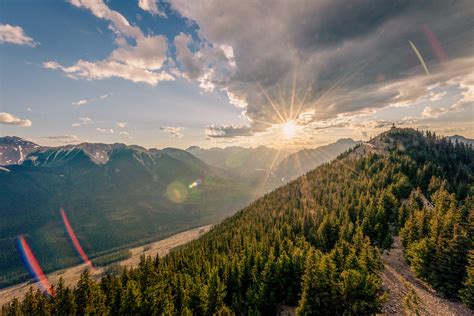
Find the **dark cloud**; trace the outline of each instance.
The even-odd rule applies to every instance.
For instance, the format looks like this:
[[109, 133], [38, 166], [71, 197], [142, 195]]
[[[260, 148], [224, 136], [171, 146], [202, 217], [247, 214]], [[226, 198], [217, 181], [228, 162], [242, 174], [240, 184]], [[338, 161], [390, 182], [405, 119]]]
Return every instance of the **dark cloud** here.
[[[472, 30], [474, 26], [474, 13], [471, 2], [467, 0], [454, 1], [434, 0], [409, 1], [405, 0], [324, 0], [318, 1], [304, 0], [290, 1], [282, 0], [244, 1], [240, 0], [216, 1], [205, 1], [169, 0], [171, 7], [197, 25], [201, 43], [193, 43], [190, 37], [174, 40], [179, 50], [177, 57], [184, 73], [188, 73], [190, 78], [201, 78], [199, 83], [206, 82], [205, 88], [222, 89], [247, 102], [246, 114], [253, 122], [250, 129], [263, 128], [260, 122], [277, 123], [284, 119], [295, 119], [300, 112], [314, 111], [312, 120], [327, 120], [341, 115], [373, 110], [391, 105], [408, 105], [426, 96], [431, 85], [439, 83], [447, 84], [457, 76], [465, 76], [467, 70], [474, 67], [472, 56]], [[412, 41], [423, 56], [432, 75], [426, 79], [419, 60], [407, 41]], [[441, 47], [450, 60], [442, 64], [435, 46]], [[217, 53], [223, 45], [232, 48], [232, 56]], [[439, 45], [430, 40], [426, 33], [426, 29], [434, 34]], [[291, 103], [293, 82], [296, 86], [295, 101]], [[189, 45], [199, 47], [192, 52]], [[263, 91], [271, 98], [271, 103]]]

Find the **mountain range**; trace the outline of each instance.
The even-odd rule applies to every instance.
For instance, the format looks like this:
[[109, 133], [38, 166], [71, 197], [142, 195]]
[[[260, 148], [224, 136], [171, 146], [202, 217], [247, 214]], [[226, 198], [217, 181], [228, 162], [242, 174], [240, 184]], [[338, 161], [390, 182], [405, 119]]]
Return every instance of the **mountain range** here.
[[[78, 263], [78, 258], [69, 245], [58, 210], [64, 208], [84, 248], [92, 258], [108, 254], [133, 245], [146, 243], [192, 227], [218, 222], [244, 206], [258, 196], [283, 184], [332, 159], [356, 145], [351, 155], [357, 154], [361, 155], [373, 152], [377, 139], [367, 143], [344, 139], [322, 147], [282, 153], [280, 158], [275, 159], [276, 150], [262, 146], [254, 149], [236, 147], [204, 149], [193, 147], [183, 150], [174, 148], [150, 149], [122, 144], [97, 144], [87, 143], [57, 147], [43, 147], [17, 137], [2, 137], [0, 152], [4, 166], [0, 168], [0, 266], [0, 287], [26, 279], [26, 273], [19, 263], [13, 239], [22, 234], [32, 239], [31, 245], [45, 270], [51, 271]], [[274, 159], [274, 168], [268, 170]]]
[[[57, 296], [45, 300], [41, 294], [27, 294], [23, 302], [14, 301], [3, 310], [12, 315], [15, 310], [29, 311], [31, 302], [38, 302], [36, 311], [66, 310], [70, 313], [122, 314], [271, 315], [282, 314], [327, 315], [419, 314], [427, 313], [470, 315], [474, 305], [474, 266], [472, 232], [472, 221], [474, 217], [474, 150], [472, 146], [439, 137], [429, 132], [423, 133], [410, 129], [392, 129], [343, 153], [331, 162], [323, 165], [261, 197], [222, 222], [198, 239], [173, 251], [167, 257], [143, 258], [136, 269], [107, 275], [99, 281], [93, 281], [85, 269], [74, 290], [65, 290], [60, 283], [55, 287]], [[398, 240], [400, 260], [392, 265], [381, 258], [391, 250], [393, 240]], [[85, 240], [95, 227], [88, 226], [81, 236]], [[422, 278], [433, 290], [426, 291], [417, 278]], [[461, 299], [467, 306], [460, 306], [446, 298]], [[400, 265], [407, 269], [402, 274], [398, 272]], [[429, 301], [418, 293], [431, 295]], [[114, 160], [112, 154], [105, 166]], [[433, 301], [436, 306], [427, 306]]]
[[[206, 164], [186, 151], [172, 148], [148, 150], [138, 146], [91, 144], [81, 144], [54, 148], [38, 148], [23, 159], [21, 164], [4, 166], [0, 171], [0, 268], [2, 272], [0, 284], [5, 285], [25, 277], [25, 272], [19, 263], [14, 241], [15, 237], [22, 234], [32, 239], [31, 245], [44, 269], [50, 271], [77, 263], [78, 259], [68, 244], [59, 212], [63, 207], [84, 248], [92, 258], [132, 245], [162, 238], [182, 230], [219, 221], [245, 205], [254, 197], [252, 180], [235, 176], [229, 177], [224, 171]], [[200, 185], [191, 186], [195, 182]]]

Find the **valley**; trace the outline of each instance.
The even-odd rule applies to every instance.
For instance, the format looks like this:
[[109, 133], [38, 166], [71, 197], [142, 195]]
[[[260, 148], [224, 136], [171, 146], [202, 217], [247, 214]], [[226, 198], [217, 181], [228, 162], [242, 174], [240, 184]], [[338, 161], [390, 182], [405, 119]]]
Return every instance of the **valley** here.
[[[141, 256], [147, 256], [154, 257], [158, 256], [162, 257], [166, 255], [175, 248], [183, 245], [199, 237], [210, 230], [213, 225], [208, 225], [189, 230], [152, 243], [130, 249], [130, 258], [113, 263], [114, 267], [118, 265], [122, 268], [126, 267], [130, 269], [138, 266]], [[89, 268], [85, 263], [79, 265], [53, 272], [47, 275], [49, 280], [52, 285], [57, 285], [61, 277], [66, 286], [72, 286], [77, 283], [83, 270]], [[19, 299], [23, 298], [30, 288], [36, 288], [36, 284], [29, 282], [25, 282], [4, 289], [0, 289], [0, 306], [16, 298]], [[93, 270], [90, 270], [92, 276], [95, 280], [99, 280], [106, 272], [107, 266], [103, 267], [97, 267]]]
[[[288, 158], [273, 149], [264, 147], [254, 148], [231, 147], [222, 149], [211, 149], [191, 148], [186, 151], [174, 148], [148, 149], [139, 146], [120, 144], [100, 144], [86, 143], [56, 147], [46, 147], [15, 137], [0, 138], [2, 156], [16, 162], [4, 164], [0, 172], [0, 230], [0, 268], [3, 272], [0, 277], [0, 289], [28, 279], [25, 268], [21, 265], [15, 243], [15, 237], [25, 235], [45, 272], [49, 273], [78, 263], [78, 257], [70, 245], [61, 220], [60, 209], [64, 208], [86, 252], [92, 259], [117, 252], [123, 249], [157, 240], [193, 227], [215, 223], [221, 221], [263, 194], [317, 166], [334, 158], [357, 143], [351, 140], [346, 140], [312, 150], [320, 155], [317, 159], [309, 159], [301, 152], [291, 154]], [[304, 169], [296, 168], [295, 159], [299, 155]], [[280, 156], [280, 165], [271, 167], [273, 159]]]

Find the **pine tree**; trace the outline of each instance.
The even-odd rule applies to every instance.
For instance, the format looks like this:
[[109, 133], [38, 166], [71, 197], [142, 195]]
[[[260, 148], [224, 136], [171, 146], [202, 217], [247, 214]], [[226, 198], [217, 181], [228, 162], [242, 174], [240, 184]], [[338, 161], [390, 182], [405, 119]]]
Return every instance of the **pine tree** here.
[[52, 301], [52, 313], [55, 315], [75, 315], [76, 311], [76, 308], [74, 300], [73, 292], [68, 288], [64, 286], [64, 279], [60, 278], [59, 282], [55, 289], [55, 295]]
[[469, 263], [466, 269], [467, 271], [467, 275], [465, 280], [463, 284], [463, 288], [460, 291], [460, 296], [462, 301], [470, 308], [474, 310], [474, 250], [470, 249], [468, 257]]

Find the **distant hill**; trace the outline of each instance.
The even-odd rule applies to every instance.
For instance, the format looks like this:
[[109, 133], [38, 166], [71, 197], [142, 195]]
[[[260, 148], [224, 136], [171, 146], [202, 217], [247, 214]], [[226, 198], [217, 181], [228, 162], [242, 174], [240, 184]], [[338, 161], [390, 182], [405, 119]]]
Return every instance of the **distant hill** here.
[[205, 162], [210, 165], [239, 174], [255, 177], [264, 178], [273, 164], [273, 167], [267, 180], [268, 184], [268, 188], [274, 188], [282, 183], [293, 179], [313, 169], [322, 164], [335, 159], [338, 155], [360, 143], [349, 138], [345, 139], [341, 139], [334, 143], [319, 147], [310, 149], [303, 149], [299, 151], [281, 151], [263, 146], [255, 148], [247, 148], [236, 146], [221, 148], [216, 148], [204, 149], [197, 146], [190, 147], [186, 150]]
[[254, 175], [264, 175], [275, 158], [274, 166], [281, 161], [290, 153], [285, 151], [280, 153], [277, 158], [277, 150], [272, 148], [261, 146], [254, 148], [246, 148], [238, 146], [234, 146], [223, 148], [216, 147], [208, 149], [201, 148], [197, 146], [192, 146], [185, 150], [210, 165], [223, 169], [232, 171], [239, 174]]
[[[245, 205], [253, 198], [255, 185], [244, 178], [230, 177], [219, 169], [208, 165], [188, 152], [176, 148], [154, 149], [148, 150], [138, 146], [127, 146], [123, 144], [83, 144], [52, 148], [39, 148], [25, 157], [22, 164], [5, 166], [0, 172], [0, 287], [21, 280], [27, 273], [20, 263], [13, 239], [22, 233], [31, 239], [32, 247], [45, 270], [50, 271], [77, 263], [78, 258], [68, 243], [59, 212], [60, 208], [64, 207], [83, 247], [90, 256], [95, 257], [131, 245], [158, 239], [186, 229], [219, 221]], [[190, 187], [194, 181], [199, 182], [198, 186]]]
[[312, 149], [304, 149], [290, 155], [281, 161], [274, 170], [274, 173], [285, 182], [293, 179], [313, 169], [322, 164], [330, 161], [336, 158], [340, 154], [362, 142], [358, 141], [355, 141], [350, 138], [345, 138], [330, 144]]
[[454, 135], [452, 136], [448, 136], [449, 139], [454, 142], [457, 140], [459, 142], [465, 143], [466, 144], [473, 145], [474, 147], [474, 139], [470, 139], [460, 135]]
[[21, 163], [28, 154], [34, 150], [39, 147], [39, 145], [21, 138], [13, 136], [7, 136], [5, 137], [0, 137], [0, 166], [2, 166]]

